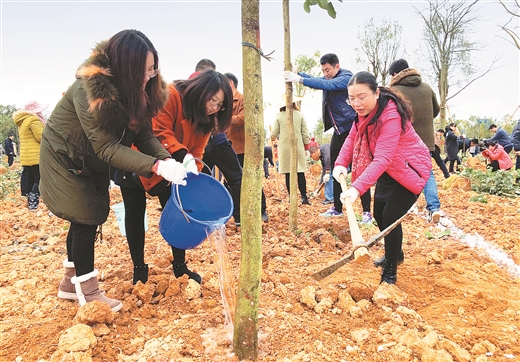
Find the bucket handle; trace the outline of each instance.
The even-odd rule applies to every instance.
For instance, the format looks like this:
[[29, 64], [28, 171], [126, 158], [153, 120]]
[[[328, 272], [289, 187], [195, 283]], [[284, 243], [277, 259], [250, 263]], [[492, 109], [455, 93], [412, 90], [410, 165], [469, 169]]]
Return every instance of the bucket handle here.
[[[180, 185], [176, 184], [175, 191], [177, 196], [178, 204], [180, 210], [183, 215], [188, 223], [190, 223], [190, 221], [187, 215], [183, 209], [182, 202], [180, 198], [179, 190], [179, 186]], [[212, 169], [201, 159], [199, 158], [194, 158], [187, 162], [190, 163], [192, 160], [199, 161], [203, 164], [203, 167], [206, 167], [209, 171], [213, 178], [215, 176]], [[173, 201], [177, 203], [175, 199]], [[185, 167], [188, 165], [184, 165]]]

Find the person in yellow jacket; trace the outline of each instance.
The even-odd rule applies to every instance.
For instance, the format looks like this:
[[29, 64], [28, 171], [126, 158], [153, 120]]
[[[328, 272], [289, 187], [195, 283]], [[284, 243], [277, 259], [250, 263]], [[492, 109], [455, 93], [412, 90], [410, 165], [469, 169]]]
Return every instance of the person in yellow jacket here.
[[40, 146], [45, 119], [42, 113], [49, 105], [30, 100], [21, 110], [17, 111], [13, 114], [13, 120], [18, 129], [20, 140], [20, 162], [23, 167], [21, 182], [22, 195], [28, 196], [28, 206], [29, 210], [34, 211], [38, 208], [39, 202], [39, 190], [40, 174], [39, 170]]

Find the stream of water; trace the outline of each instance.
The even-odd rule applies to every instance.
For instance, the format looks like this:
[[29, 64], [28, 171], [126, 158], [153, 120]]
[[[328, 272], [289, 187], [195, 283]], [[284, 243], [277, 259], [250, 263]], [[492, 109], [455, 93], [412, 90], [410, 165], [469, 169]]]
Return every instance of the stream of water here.
[[468, 246], [484, 250], [494, 262], [506, 268], [512, 276], [520, 277], [520, 266], [513, 261], [508, 254], [487, 242], [478, 234], [467, 234], [456, 226], [448, 217], [442, 217], [439, 226], [442, 230], [449, 229], [452, 235], [458, 237], [463, 242], [467, 244]]
[[225, 225], [222, 225], [207, 236], [214, 252], [214, 264], [216, 267], [219, 280], [220, 288], [225, 319], [225, 327], [231, 342], [233, 339], [233, 322], [236, 303], [235, 292], [235, 288], [229, 260], [226, 239], [226, 232]]

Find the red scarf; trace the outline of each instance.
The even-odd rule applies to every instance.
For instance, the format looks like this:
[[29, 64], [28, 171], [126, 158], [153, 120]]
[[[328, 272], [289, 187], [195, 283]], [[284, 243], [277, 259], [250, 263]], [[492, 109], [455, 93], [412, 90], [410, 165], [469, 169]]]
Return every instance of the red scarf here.
[[358, 131], [356, 135], [356, 139], [354, 141], [354, 146], [352, 164], [352, 182], [354, 182], [364, 171], [372, 161], [373, 158], [372, 153], [369, 147], [368, 136], [368, 131], [367, 129], [368, 125], [373, 118], [378, 108], [377, 103], [373, 110], [366, 117], [358, 116], [359, 122], [355, 125]]

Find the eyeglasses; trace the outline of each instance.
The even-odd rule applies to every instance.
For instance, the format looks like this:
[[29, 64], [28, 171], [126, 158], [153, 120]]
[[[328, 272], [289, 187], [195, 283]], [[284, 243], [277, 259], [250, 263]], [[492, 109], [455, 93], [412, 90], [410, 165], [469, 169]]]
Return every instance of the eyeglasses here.
[[225, 106], [224, 108], [223, 103], [219, 103], [218, 100], [213, 99], [213, 97], [209, 99], [208, 102], [210, 102], [211, 105], [216, 107], [221, 111], [225, 110]]
[[155, 75], [156, 77], [159, 71], [159, 69], [150, 69], [148, 70], [147, 70], [146, 74], [150, 79], [155, 77]]
[[366, 94], [360, 97], [356, 98], [351, 97], [346, 100], [346, 103], [351, 106], [355, 104], [356, 103], [362, 104], [367, 98], [370, 94]]

